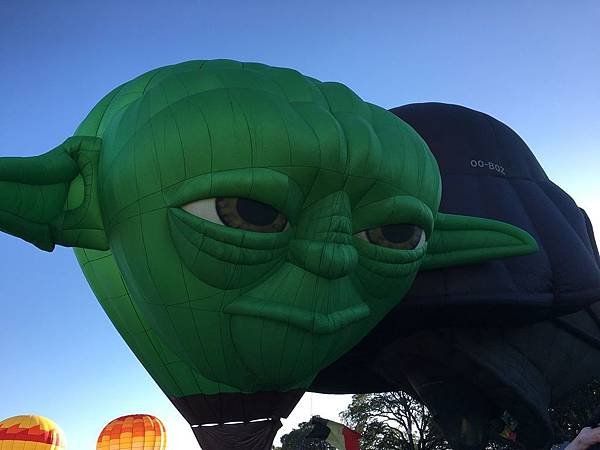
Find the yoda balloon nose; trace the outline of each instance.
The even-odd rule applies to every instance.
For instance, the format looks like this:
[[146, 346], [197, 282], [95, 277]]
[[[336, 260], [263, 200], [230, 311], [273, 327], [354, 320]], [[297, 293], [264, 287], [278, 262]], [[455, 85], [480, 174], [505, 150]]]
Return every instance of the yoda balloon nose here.
[[320, 370], [348, 351], [399, 303], [419, 270], [465, 264], [535, 252], [537, 244], [527, 233], [508, 224], [485, 219], [438, 213], [442, 185], [437, 165], [426, 144], [413, 129], [390, 112], [366, 102], [342, 84], [321, 82], [289, 69], [224, 60], [188, 62], [156, 69], [116, 88], [97, 104], [70, 139], [49, 152], [34, 158], [0, 158], [0, 229], [50, 252], [56, 245], [73, 247], [84, 274], [112, 322], [153, 378], [192, 424], [284, 416]]

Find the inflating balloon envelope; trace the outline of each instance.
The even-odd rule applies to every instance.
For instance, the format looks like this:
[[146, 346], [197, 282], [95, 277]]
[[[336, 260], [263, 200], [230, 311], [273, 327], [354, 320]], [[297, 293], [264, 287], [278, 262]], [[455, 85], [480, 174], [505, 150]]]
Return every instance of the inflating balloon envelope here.
[[311, 389], [324, 392], [370, 392], [405, 390], [421, 398], [430, 408], [454, 449], [479, 449], [502, 429], [504, 412], [518, 424], [515, 429], [517, 441], [529, 448], [545, 448], [553, 435], [547, 408], [600, 375], [600, 262], [591, 224], [585, 212], [563, 191], [549, 179], [523, 140], [509, 127], [488, 115], [456, 105], [431, 103], [404, 106], [391, 110], [422, 136], [437, 159], [442, 177], [443, 192], [440, 212], [485, 217], [510, 223], [530, 232], [540, 247], [540, 251], [529, 255], [460, 267], [420, 272], [403, 301], [357, 346], [320, 374]]
[[0, 158], [0, 228], [49, 252], [57, 245], [74, 247], [79, 263], [102, 306], [131, 349], [190, 424], [204, 448], [269, 449], [281, 416], [285, 418], [318, 373], [353, 347], [401, 301], [419, 270], [467, 264], [535, 252], [538, 247], [529, 234], [507, 223], [470, 216], [438, 213], [442, 183], [435, 159], [418, 133], [390, 112], [365, 102], [343, 84], [318, 82], [295, 71], [251, 63], [220, 60], [187, 62], [154, 70], [116, 88], [98, 104], [68, 140], [37, 158]]
[[165, 450], [167, 447], [167, 434], [164, 425], [157, 417], [147, 414], [131, 414], [133, 415], [122, 416], [110, 421], [101, 431], [97, 440], [96, 450]]
[[37, 415], [20, 415], [5, 419], [0, 421], [0, 449], [5, 450], [65, 450], [67, 447], [65, 435], [58, 425], [51, 420], [45, 417]]

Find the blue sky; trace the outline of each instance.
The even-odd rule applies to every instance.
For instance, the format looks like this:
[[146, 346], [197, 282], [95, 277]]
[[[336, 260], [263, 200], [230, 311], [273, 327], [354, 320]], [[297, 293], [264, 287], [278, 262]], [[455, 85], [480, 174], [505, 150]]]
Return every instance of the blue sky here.
[[[173, 0], [169, 2], [105, 0], [101, 2], [0, 0], [0, 156], [20, 156], [41, 154], [66, 139], [96, 102], [113, 87], [152, 68], [191, 59], [229, 58], [292, 67], [316, 78], [344, 82], [368, 101], [386, 107], [425, 101], [458, 103], [488, 113], [510, 125], [527, 141], [551, 178], [587, 209], [597, 230], [600, 226], [600, 115], [598, 107], [600, 103], [600, 3], [596, 1], [511, 1], [495, 2], [463, 1], [259, 1], [254, 2]], [[197, 449], [186, 426], [119, 337], [91, 293], [69, 249], [58, 249], [50, 255], [9, 236], [0, 235], [0, 306], [0, 341], [2, 345], [0, 417], [33, 412], [50, 416], [66, 430], [71, 449], [92, 448], [102, 426], [115, 416], [140, 411], [152, 412], [165, 420], [172, 437], [171, 450]], [[345, 400], [314, 397], [305, 401], [290, 423], [330, 409], [332, 415]]]

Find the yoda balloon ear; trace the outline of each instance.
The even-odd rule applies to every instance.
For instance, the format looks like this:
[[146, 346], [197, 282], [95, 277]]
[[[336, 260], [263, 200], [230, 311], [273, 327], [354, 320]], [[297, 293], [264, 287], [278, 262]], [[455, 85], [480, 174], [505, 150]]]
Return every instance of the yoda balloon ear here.
[[422, 266], [423, 270], [470, 264], [501, 258], [531, 254], [538, 250], [537, 244], [531, 235], [517, 227], [498, 221], [474, 217], [438, 213], [435, 222], [435, 228], [429, 241], [427, 249], [427, 255]]
[[61, 145], [47, 153], [39, 156], [22, 158], [0, 158], [0, 230], [21, 238], [35, 245], [42, 250], [52, 251], [56, 244], [66, 246], [102, 250], [108, 249], [108, 243], [104, 232], [97, 195], [97, 183], [98, 163], [102, 140], [95, 137], [76, 136], [68, 139]]

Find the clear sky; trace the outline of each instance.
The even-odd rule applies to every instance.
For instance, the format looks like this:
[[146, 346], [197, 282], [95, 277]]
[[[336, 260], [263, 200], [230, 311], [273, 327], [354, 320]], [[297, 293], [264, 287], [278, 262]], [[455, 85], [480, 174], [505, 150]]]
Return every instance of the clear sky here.
[[[90, 109], [108, 90], [152, 68], [191, 59], [229, 58], [292, 67], [318, 79], [340, 81], [352, 87], [363, 99], [387, 108], [413, 102], [434, 101], [457, 103], [488, 113], [513, 127], [529, 144], [551, 178], [588, 211], [597, 231], [600, 227], [600, 26], [600, 2], [595, 0], [561, 1], [391, 1], [276, 1], [120, 0], [86, 1], [0, 0], [0, 156], [20, 156], [42, 154], [68, 137]], [[91, 293], [70, 250], [60, 248], [50, 255], [12, 237], [0, 235], [0, 353], [0, 417], [32, 412], [48, 416], [65, 428], [72, 449], [92, 449], [100, 429], [114, 416], [144, 411], [164, 419], [171, 437], [170, 450], [184, 450], [198, 448], [185, 422], [168, 402], [117, 334]], [[334, 416], [348, 398], [309, 397], [288, 422], [287, 429], [314, 413]]]

